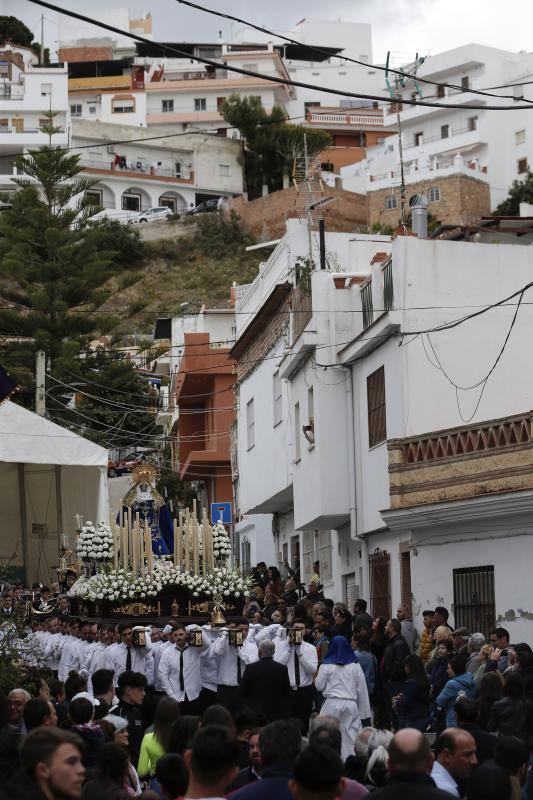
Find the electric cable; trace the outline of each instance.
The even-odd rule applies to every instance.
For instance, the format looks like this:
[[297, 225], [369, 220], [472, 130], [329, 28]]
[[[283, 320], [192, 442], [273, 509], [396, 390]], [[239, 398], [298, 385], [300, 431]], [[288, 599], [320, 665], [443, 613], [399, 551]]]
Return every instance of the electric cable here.
[[[175, 55], [220, 69], [221, 64], [217, 61], [198, 55], [193, 55], [173, 46], [159, 42], [155, 43], [150, 39], [124, 30], [71, 10], [62, 8], [45, 0], [29, 0], [29, 2], [86, 23], [152, 46], [156, 44], [164, 50]], [[345, 98], [365, 99], [392, 104], [397, 102], [396, 98], [378, 95], [350, 92], [301, 81], [295, 81], [288, 78], [276, 77], [240, 67], [224, 64], [226, 70], [272, 83], [320, 91]], [[404, 98], [402, 102], [407, 105], [437, 108], [454, 109], [464, 109], [506, 111], [525, 110], [533, 108], [533, 104], [505, 106], [493, 105], [438, 103]]]
[[[176, 2], [202, 12], [242, 24], [258, 31], [272, 36], [328, 58], [335, 57], [348, 63], [352, 63], [373, 70], [378, 70], [394, 74], [420, 82], [439, 87], [449, 88], [461, 92], [506, 99], [518, 99], [511, 95], [499, 95], [483, 90], [477, 90], [424, 78], [418, 75], [408, 73], [403, 70], [370, 63], [350, 57], [329, 52], [319, 47], [309, 45], [251, 22], [225, 12], [216, 11], [189, 0], [175, 0]], [[521, 97], [525, 102], [533, 102]], [[492, 88], [504, 88], [502, 87], [488, 87]]]

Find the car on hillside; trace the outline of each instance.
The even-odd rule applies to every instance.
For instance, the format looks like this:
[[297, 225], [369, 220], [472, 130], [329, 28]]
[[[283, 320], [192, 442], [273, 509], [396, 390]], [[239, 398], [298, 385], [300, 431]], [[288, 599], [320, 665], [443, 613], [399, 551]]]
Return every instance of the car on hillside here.
[[217, 211], [219, 204], [221, 198], [213, 198], [202, 202], [193, 208], [189, 209], [186, 213], [186, 215], [194, 215], [202, 213], [211, 212]]
[[114, 461], [110, 459], [108, 461], [108, 477], [112, 478], [118, 476], [132, 472], [133, 470], [141, 461], [139, 457], [132, 455], [119, 460]]
[[129, 224], [138, 224], [151, 222], [165, 220], [174, 213], [169, 207], [161, 207], [153, 207], [141, 213], [129, 220]]

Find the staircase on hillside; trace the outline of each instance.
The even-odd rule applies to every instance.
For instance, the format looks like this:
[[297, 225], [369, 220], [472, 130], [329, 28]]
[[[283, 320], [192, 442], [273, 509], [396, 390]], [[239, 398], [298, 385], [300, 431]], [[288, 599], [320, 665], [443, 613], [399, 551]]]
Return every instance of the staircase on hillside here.
[[323, 205], [321, 201], [324, 195], [324, 187], [320, 175], [320, 161], [312, 161], [305, 155], [294, 160], [293, 173], [293, 182], [297, 192], [295, 206], [298, 217], [302, 219], [306, 218], [311, 228], [317, 228], [319, 220], [323, 218]]

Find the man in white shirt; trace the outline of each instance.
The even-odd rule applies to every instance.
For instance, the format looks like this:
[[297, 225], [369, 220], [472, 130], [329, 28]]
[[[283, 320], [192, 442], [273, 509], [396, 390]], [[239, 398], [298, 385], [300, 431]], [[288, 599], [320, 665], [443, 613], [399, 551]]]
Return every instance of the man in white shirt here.
[[65, 682], [68, 677], [71, 670], [79, 671], [81, 666], [79, 657], [80, 641], [80, 620], [77, 618], [71, 618], [68, 625], [68, 634], [62, 648], [60, 660], [58, 668], [58, 679]]
[[[200, 669], [200, 659], [201, 653], [209, 648], [211, 643], [205, 632], [195, 625], [186, 626], [181, 623], [176, 623], [170, 636], [171, 646], [164, 649], [159, 664], [158, 676], [165, 694], [180, 702], [180, 714], [198, 714], [200, 711], [198, 699], [202, 688]], [[201, 646], [195, 646], [189, 643], [189, 635], [190, 631], [201, 631]]]
[[[254, 632], [249, 630], [248, 621], [243, 618], [231, 624], [220, 632], [219, 636], [214, 640], [207, 651], [210, 657], [215, 657], [218, 669], [217, 682], [217, 703], [235, 711], [239, 704], [239, 687], [246, 665], [258, 661], [258, 649], [253, 640]], [[229, 636], [230, 629], [241, 632], [243, 642], [241, 646], [230, 645]]]
[[292, 635], [295, 640], [301, 639], [300, 643], [291, 642], [291, 632], [280, 629], [274, 641], [275, 647], [274, 660], [287, 666], [292, 690], [291, 695], [292, 716], [302, 720], [307, 732], [313, 701], [313, 685], [314, 677], [318, 669], [318, 656], [315, 646], [304, 641], [305, 629], [305, 622], [296, 619], [292, 626]]
[[48, 638], [44, 647], [44, 656], [47, 667], [55, 673], [58, 671], [61, 654], [63, 636], [60, 630], [59, 621], [57, 617], [52, 617], [47, 620]]
[[435, 754], [435, 762], [432, 769], [431, 776], [437, 787], [456, 797], [461, 797], [459, 783], [468, 780], [474, 768], [477, 764], [476, 751], [476, 743], [472, 735], [463, 729], [455, 728], [448, 728], [438, 737]]
[[105, 669], [110, 669], [114, 671], [114, 685], [118, 686], [118, 679], [121, 673], [125, 671], [132, 671], [146, 675], [150, 667], [151, 655], [151, 642], [148, 634], [143, 627], [140, 630], [144, 631], [146, 644], [143, 646], [137, 646], [133, 644], [133, 629], [131, 623], [123, 622], [118, 627], [121, 638], [121, 643], [112, 646], [107, 649], [105, 664]]

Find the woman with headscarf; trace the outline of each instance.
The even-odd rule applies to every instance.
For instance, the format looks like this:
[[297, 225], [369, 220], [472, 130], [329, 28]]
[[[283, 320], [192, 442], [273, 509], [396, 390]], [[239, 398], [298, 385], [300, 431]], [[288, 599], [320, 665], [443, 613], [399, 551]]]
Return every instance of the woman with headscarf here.
[[315, 679], [315, 688], [324, 695], [324, 703], [321, 709], [321, 716], [330, 716], [338, 719], [342, 737], [342, 745], [341, 756], [343, 760], [353, 753], [356, 733], [362, 726], [362, 721], [371, 718], [371, 710], [365, 678], [357, 656], [344, 636], [335, 636], [330, 643], [327, 654], [324, 658]]

